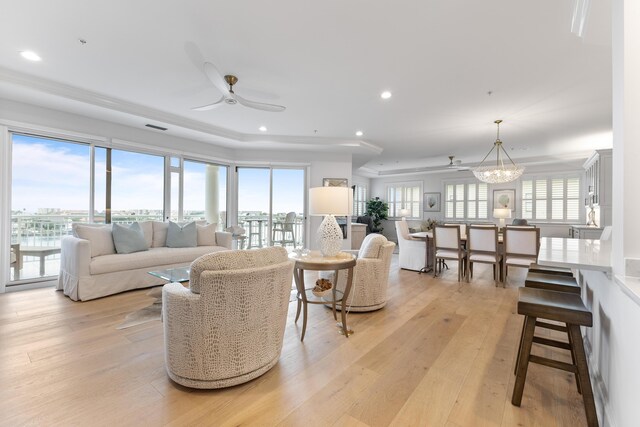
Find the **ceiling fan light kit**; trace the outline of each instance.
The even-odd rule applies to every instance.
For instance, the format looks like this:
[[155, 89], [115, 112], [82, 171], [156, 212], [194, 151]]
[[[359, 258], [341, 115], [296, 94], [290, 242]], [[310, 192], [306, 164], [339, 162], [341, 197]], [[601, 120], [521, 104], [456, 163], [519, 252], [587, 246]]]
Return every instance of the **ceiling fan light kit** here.
[[234, 105], [239, 103], [243, 106], [269, 112], [282, 112], [287, 108], [280, 105], [257, 102], [246, 99], [236, 94], [233, 89], [234, 85], [238, 82], [238, 78], [234, 75], [228, 75], [222, 76], [213, 64], [205, 61], [203, 69], [207, 77], [216, 88], [222, 93], [222, 97], [216, 102], [202, 106], [191, 108], [195, 111], [206, 111], [217, 107], [222, 104]]
[[[484, 158], [478, 167], [473, 169], [474, 176], [481, 181], [492, 184], [511, 182], [519, 178], [524, 171], [524, 167], [520, 167], [516, 165], [507, 153], [502, 146], [502, 142], [499, 138], [499, 126], [502, 120], [496, 120], [497, 130], [497, 137], [494, 145]], [[494, 150], [496, 150], [496, 165], [485, 164], [485, 161]], [[511, 164], [504, 164], [504, 155], [508, 159]]]

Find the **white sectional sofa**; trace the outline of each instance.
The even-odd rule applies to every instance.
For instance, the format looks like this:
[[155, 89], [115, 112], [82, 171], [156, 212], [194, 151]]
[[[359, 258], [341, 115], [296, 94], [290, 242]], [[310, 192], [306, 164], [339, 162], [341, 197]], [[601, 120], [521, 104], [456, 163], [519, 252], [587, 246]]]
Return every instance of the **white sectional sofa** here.
[[198, 226], [198, 246], [174, 248], [166, 247], [168, 223], [156, 221], [148, 221], [140, 223], [149, 250], [125, 254], [116, 254], [111, 237], [110, 226], [82, 225], [74, 226], [74, 236], [65, 236], [61, 243], [61, 265], [57, 289], [62, 291], [74, 301], [86, 301], [130, 290], [160, 285], [166, 282], [147, 273], [150, 271], [189, 265], [198, 257], [209, 253], [231, 249], [232, 241], [232, 233], [215, 231], [215, 224], [204, 226]]

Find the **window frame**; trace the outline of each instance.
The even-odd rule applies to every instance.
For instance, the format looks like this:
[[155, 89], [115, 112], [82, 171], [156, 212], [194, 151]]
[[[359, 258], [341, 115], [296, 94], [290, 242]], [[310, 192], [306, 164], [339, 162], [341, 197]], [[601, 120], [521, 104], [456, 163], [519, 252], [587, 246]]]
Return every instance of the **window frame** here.
[[[520, 202], [521, 216], [529, 221], [534, 222], [561, 224], [567, 224], [584, 223], [586, 214], [581, 203], [582, 198], [581, 196], [584, 186], [581, 171], [541, 175], [540, 174], [521, 176], [519, 186], [521, 194]], [[576, 200], [578, 208], [578, 219], [567, 219], [568, 207], [569, 200]], [[577, 198], [567, 198], [568, 187], [567, 183], [569, 179], [575, 179], [578, 183]], [[563, 219], [553, 219], [553, 200], [563, 200], [562, 212]], [[563, 198], [553, 198], [553, 180], [563, 180], [562, 188]], [[538, 182], [543, 180], [546, 182], [545, 187], [545, 198], [540, 198], [536, 197]], [[539, 202], [544, 202], [546, 206], [545, 211], [546, 215], [544, 219], [536, 218], [538, 211], [537, 207]], [[532, 184], [532, 191], [531, 198], [525, 198], [525, 193], [523, 187], [529, 180]], [[525, 202], [531, 202], [531, 219], [525, 215]]]
[[[385, 192], [386, 194], [386, 201], [389, 207], [388, 219], [398, 219], [403, 218], [397, 214], [397, 212], [404, 207], [406, 203], [417, 204], [417, 216], [406, 216], [405, 219], [416, 220], [422, 219], [423, 187], [423, 181], [405, 181], [386, 184]], [[418, 201], [412, 200], [407, 202], [405, 199], [406, 195], [406, 190], [410, 188], [418, 188]], [[391, 200], [390, 195], [390, 190], [395, 188], [394, 193], [401, 189], [401, 200], [399, 201]], [[398, 203], [400, 203], [400, 208], [396, 207]], [[415, 213], [412, 207], [411, 214]]]
[[[443, 219], [449, 221], [464, 221], [473, 222], [475, 221], [490, 220], [489, 213], [490, 213], [489, 196], [490, 189], [489, 184], [473, 179], [467, 179], [463, 180], [453, 180], [443, 181], [443, 193], [444, 197], [443, 208]], [[448, 199], [448, 186], [454, 186], [453, 216], [447, 216], [448, 206], [450, 202]], [[463, 207], [463, 217], [456, 217], [456, 203], [461, 203]], [[469, 185], [475, 185], [475, 199], [469, 199]], [[475, 207], [475, 217], [469, 217], [469, 203], [474, 203]], [[486, 211], [485, 216], [480, 216], [480, 202], [486, 202]], [[457, 199], [457, 187], [463, 185], [463, 195], [462, 199]], [[480, 185], [486, 185], [486, 193], [485, 198], [480, 198]]]

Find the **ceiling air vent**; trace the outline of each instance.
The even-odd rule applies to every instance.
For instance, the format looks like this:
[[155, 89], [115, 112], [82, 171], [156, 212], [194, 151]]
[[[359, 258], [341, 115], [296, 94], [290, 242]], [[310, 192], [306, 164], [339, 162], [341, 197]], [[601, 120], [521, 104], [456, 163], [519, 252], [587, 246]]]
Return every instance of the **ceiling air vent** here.
[[158, 130], [165, 131], [167, 130], [167, 128], [155, 125], [150, 124], [146, 124], [145, 126], [150, 128]]

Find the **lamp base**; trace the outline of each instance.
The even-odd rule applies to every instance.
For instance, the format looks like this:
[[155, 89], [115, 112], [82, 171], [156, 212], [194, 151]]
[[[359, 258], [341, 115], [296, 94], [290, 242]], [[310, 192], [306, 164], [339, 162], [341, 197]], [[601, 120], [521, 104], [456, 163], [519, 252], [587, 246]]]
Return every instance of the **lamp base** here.
[[342, 246], [343, 234], [334, 216], [332, 215], [326, 215], [317, 231], [317, 234], [321, 253], [325, 256], [336, 256], [341, 250]]

